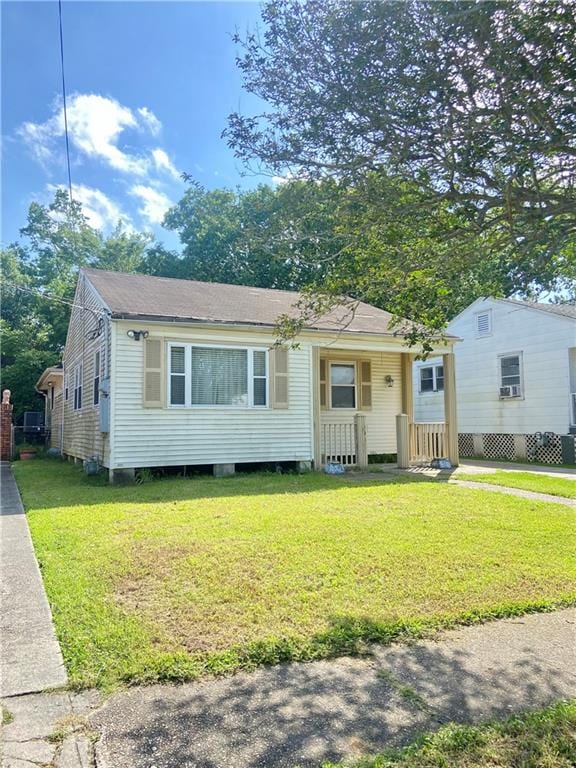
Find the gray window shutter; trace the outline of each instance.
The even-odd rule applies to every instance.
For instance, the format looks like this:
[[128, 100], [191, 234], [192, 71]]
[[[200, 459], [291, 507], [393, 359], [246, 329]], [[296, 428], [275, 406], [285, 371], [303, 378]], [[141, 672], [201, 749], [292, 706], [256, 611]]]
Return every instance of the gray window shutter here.
[[284, 347], [275, 347], [270, 350], [270, 403], [272, 408], [279, 409], [287, 409], [289, 405], [289, 401], [288, 380], [289, 376], [288, 369], [288, 350]]
[[163, 339], [157, 338], [148, 338], [143, 341], [144, 345], [144, 372], [143, 395], [143, 403], [144, 407], [153, 408], [159, 408], [164, 406], [164, 391], [165, 387], [164, 382], [165, 377], [164, 372], [164, 344]]
[[320, 395], [320, 408], [327, 408], [327, 361], [324, 359], [320, 359], [319, 364], [320, 368], [319, 373]]
[[371, 363], [370, 361], [360, 361], [359, 367], [360, 377], [360, 409], [365, 410], [371, 409], [372, 405], [372, 386]]

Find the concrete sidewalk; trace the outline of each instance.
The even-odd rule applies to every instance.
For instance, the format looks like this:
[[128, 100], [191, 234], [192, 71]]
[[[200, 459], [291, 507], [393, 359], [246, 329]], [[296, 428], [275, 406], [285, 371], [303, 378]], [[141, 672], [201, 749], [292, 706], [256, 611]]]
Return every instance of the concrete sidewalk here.
[[101, 734], [96, 750], [98, 768], [235, 768], [318, 766], [325, 760], [349, 759], [411, 741], [419, 731], [437, 728], [446, 721], [475, 722], [524, 710], [540, 708], [558, 700], [576, 696], [576, 609], [547, 614], [538, 614], [445, 632], [441, 640], [374, 648], [372, 657], [283, 665], [227, 678], [177, 686], [158, 686], [129, 690], [113, 697], [90, 720], [90, 727]]
[[9, 463], [2, 462], [0, 470], [1, 493], [0, 500], [0, 595], [1, 604], [0, 625], [0, 697], [7, 697], [34, 692], [65, 685], [67, 678], [59, 645], [55, 634], [50, 610], [29, 532], [26, 518], [18, 490]]

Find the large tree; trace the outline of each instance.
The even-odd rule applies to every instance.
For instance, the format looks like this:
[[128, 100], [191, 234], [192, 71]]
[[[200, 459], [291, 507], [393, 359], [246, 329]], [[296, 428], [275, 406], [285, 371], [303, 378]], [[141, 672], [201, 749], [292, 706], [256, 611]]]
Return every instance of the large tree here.
[[264, 32], [256, 31], [240, 41], [244, 49], [238, 60], [246, 88], [268, 104], [259, 115], [232, 114], [226, 134], [238, 157], [278, 174], [357, 181], [370, 172], [384, 172], [414, 181], [420, 192], [405, 203], [405, 216], [446, 202], [458, 214], [452, 228], [438, 234], [445, 239], [485, 235], [496, 251], [508, 250], [510, 289], [526, 292], [558, 288], [574, 277], [573, 244], [576, 231], [576, 45], [576, 5], [570, 0], [510, 0], [506, 2], [366, 2], [349, 0], [271, 0], [263, 6]]
[[59, 360], [64, 346], [72, 300], [79, 268], [90, 266], [120, 271], [146, 271], [153, 252], [159, 259], [168, 255], [149, 235], [123, 230], [120, 224], [108, 237], [90, 226], [78, 202], [70, 202], [66, 192], [58, 190], [52, 203], [45, 205], [34, 202], [30, 205], [26, 226], [22, 228], [20, 241], [0, 251], [2, 278], [2, 315], [1, 388], [9, 388], [12, 392], [17, 417], [25, 410], [37, 410], [40, 404], [33, 387], [43, 369]]

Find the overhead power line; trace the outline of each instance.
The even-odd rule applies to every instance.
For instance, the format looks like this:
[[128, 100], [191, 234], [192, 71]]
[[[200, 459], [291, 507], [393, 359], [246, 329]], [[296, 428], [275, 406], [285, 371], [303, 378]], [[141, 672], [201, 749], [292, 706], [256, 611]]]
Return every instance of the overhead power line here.
[[59, 20], [60, 51], [61, 67], [63, 106], [65, 137], [69, 195], [70, 203], [73, 201], [72, 192], [71, 165], [70, 160], [69, 137], [68, 127], [67, 108], [66, 85], [65, 77], [64, 54], [63, 28], [62, 19], [62, 0], [58, 0]]

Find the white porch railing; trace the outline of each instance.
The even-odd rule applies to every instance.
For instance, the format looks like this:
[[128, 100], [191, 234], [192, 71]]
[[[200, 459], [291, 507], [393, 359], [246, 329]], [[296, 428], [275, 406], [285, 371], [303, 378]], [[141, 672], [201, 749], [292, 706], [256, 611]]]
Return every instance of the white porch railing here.
[[444, 422], [430, 423], [424, 423], [414, 422], [410, 424], [410, 461], [431, 461], [432, 459], [446, 457], [447, 453], [446, 438], [446, 426]]
[[323, 466], [329, 462], [338, 462], [345, 466], [358, 466], [363, 467], [367, 465], [367, 446], [365, 416], [357, 413], [353, 422], [331, 423], [321, 424], [320, 437], [321, 461]]

